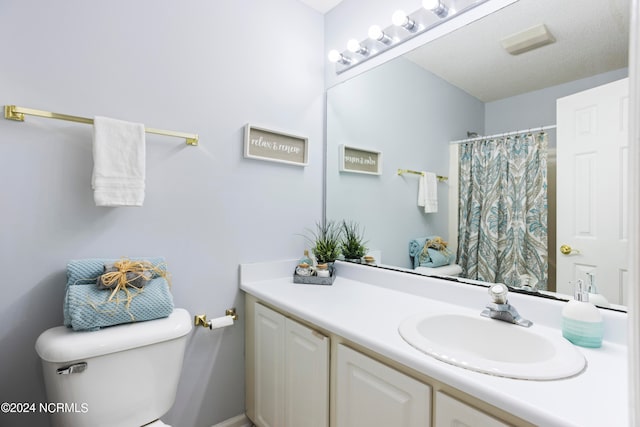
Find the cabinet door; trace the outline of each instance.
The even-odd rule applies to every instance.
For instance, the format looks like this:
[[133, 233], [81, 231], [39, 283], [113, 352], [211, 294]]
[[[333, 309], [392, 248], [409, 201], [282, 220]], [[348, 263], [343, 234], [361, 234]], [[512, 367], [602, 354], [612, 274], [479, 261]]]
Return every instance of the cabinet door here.
[[285, 317], [259, 304], [255, 304], [255, 315], [254, 319], [255, 337], [254, 349], [255, 355], [255, 411], [256, 423], [262, 427], [282, 427], [284, 423], [284, 408], [283, 403], [285, 398], [284, 387], [285, 322]]
[[336, 404], [336, 427], [430, 427], [430, 411], [431, 387], [340, 344], [337, 351]]
[[291, 427], [307, 426], [312, 427], [327, 427], [329, 416], [329, 339], [315, 331], [287, 318], [286, 320], [285, 385], [285, 400], [286, 426]]
[[507, 427], [510, 426], [468, 405], [441, 392], [437, 392], [435, 400], [436, 401], [435, 416], [435, 427]]
[[260, 427], [327, 427], [329, 416], [329, 339], [315, 331], [292, 320], [256, 302], [254, 318], [254, 411], [255, 423]]

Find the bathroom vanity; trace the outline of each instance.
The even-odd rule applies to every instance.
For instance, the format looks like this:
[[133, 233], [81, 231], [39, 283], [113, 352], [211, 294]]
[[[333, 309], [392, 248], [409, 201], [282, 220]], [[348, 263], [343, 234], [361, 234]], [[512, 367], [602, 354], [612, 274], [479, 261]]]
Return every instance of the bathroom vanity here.
[[[341, 262], [336, 263], [337, 277], [332, 286], [295, 284], [291, 278], [297, 260], [241, 265], [241, 288], [246, 294], [246, 394], [247, 414], [257, 426], [332, 426], [336, 427], [383, 426], [444, 426], [459, 425], [488, 426], [628, 426], [627, 388], [626, 313], [604, 310], [606, 340], [599, 349], [576, 348], [586, 360], [586, 368], [576, 375], [556, 380], [532, 380], [514, 379], [478, 372], [441, 361], [417, 349], [402, 338], [398, 330], [404, 319], [425, 313], [478, 317], [489, 301], [487, 287], [470, 285], [429, 277]], [[522, 315], [533, 322], [531, 331], [557, 339], [560, 334], [561, 310], [565, 302], [510, 293], [509, 300]], [[507, 356], [512, 343], [499, 343]], [[528, 328], [504, 323], [510, 328]]]

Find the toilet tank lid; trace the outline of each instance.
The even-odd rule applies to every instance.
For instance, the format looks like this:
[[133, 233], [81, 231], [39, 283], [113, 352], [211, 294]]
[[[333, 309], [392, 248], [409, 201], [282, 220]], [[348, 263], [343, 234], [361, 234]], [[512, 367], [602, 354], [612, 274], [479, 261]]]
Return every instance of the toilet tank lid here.
[[166, 318], [114, 326], [91, 332], [78, 332], [64, 326], [54, 327], [43, 332], [38, 338], [35, 345], [36, 351], [42, 360], [57, 363], [69, 362], [108, 354], [179, 338], [189, 333], [192, 328], [190, 315], [185, 309], [177, 308]]

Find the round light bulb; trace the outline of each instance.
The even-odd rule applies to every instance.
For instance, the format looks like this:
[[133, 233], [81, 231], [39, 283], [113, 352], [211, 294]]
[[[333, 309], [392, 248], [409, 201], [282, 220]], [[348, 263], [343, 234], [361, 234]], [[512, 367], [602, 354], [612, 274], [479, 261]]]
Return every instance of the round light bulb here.
[[425, 9], [432, 10], [437, 9], [440, 5], [440, 0], [423, 0], [422, 3], [422, 4]]
[[342, 56], [340, 52], [336, 50], [330, 50], [328, 54], [328, 58], [330, 62], [334, 63], [338, 62], [341, 58]]
[[347, 48], [350, 52], [355, 53], [359, 52], [362, 48], [361, 44], [360, 43], [357, 39], [350, 39], [347, 44]]
[[392, 14], [392, 23], [397, 26], [402, 26], [407, 24], [408, 20], [408, 18], [406, 14], [403, 10], [398, 10]]
[[369, 29], [368, 31], [368, 35], [370, 39], [377, 40], [381, 40], [384, 36], [384, 34], [381, 28], [377, 25], [372, 25]]

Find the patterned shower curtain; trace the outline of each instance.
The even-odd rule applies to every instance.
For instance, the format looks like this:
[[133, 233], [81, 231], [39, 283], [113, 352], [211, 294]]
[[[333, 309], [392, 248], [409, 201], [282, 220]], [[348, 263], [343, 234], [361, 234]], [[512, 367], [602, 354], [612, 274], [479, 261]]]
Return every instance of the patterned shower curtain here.
[[495, 283], [499, 282], [518, 287], [527, 284], [538, 289], [546, 289], [548, 268], [547, 221], [547, 133], [539, 133], [497, 138], [462, 144], [459, 151], [459, 227], [458, 262], [463, 270], [463, 277]]

